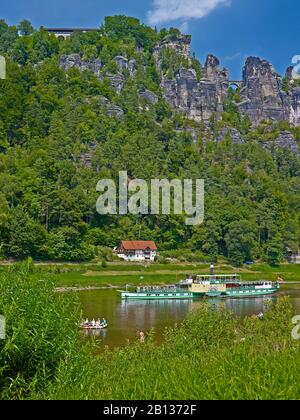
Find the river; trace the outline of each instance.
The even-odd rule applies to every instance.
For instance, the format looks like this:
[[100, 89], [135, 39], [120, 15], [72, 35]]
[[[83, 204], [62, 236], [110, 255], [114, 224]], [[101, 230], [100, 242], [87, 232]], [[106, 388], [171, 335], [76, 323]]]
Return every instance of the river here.
[[[102, 290], [94, 290], [77, 292], [82, 306], [84, 318], [95, 319], [101, 317], [106, 319], [109, 325], [107, 330], [97, 331], [84, 331], [81, 333], [87, 336], [95, 335], [100, 348], [107, 346], [111, 348], [122, 346], [136, 339], [137, 335], [137, 330], [141, 330], [147, 333], [153, 328], [156, 334], [156, 338], [158, 342], [162, 339], [163, 332], [165, 327], [172, 326], [176, 323], [183, 321], [188, 315], [190, 311], [195, 310], [203, 304], [203, 300], [186, 300], [130, 301], [122, 301], [119, 294], [116, 290], [108, 289]], [[298, 285], [284, 285], [280, 291], [274, 296], [270, 297], [234, 299], [211, 299], [207, 300], [217, 309], [222, 304], [226, 309], [235, 313], [238, 317], [243, 317], [264, 312], [266, 302], [271, 300], [275, 301], [278, 296], [288, 295], [290, 296], [298, 314], [300, 314], [300, 284]]]

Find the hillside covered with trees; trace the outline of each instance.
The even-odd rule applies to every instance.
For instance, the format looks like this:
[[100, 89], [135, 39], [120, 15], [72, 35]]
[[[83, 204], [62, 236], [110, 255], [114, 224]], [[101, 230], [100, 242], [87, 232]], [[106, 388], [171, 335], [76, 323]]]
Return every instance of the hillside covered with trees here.
[[[75, 31], [69, 39], [57, 38], [44, 29], [34, 30], [29, 22], [23, 21], [17, 28], [0, 21], [0, 53], [7, 59], [7, 79], [0, 81], [0, 258], [23, 258], [30, 256], [36, 259], [59, 260], [89, 260], [96, 256], [100, 247], [113, 247], [122, 239], [139, 239], [156, 240], [160, 250], [190, 250], [213, 260], [222, 255], [237, 266], [252, 259], [262, 259], [272, 263], [280, 262], [286, 254], [298, 252], [300, 237], [300, 156], [290, 148], [280, 147], [273, 142], [285, 133], [290, 133], [296, 148], [300, 135], [300, 129], [285, 120], [263, 119], [254, 125], [247, 114], [241, 113], [237, 105], [242, 93], [240, 88], [225, 90], [221, 112], [211, 112], [207, 119], [191, 118], [191, 114], [173, 105], [164, 88], [170, 85], [169, 94], [176, 90], [170, 82], [179, 84], [184, 71], [192, 71], [195, 82], [200, 84], [206, 70], [195, 57], [176, 51], [179, 39], [183, 47], [189, 40], [176, 29], [156, 31], [142, 24], [135, 18], [116, 16], [107, 18], [99, 30], [85, 33]], [[125, 170], [131, 178], [205, 179], [205, 222], [194, 227], [184, 225], [185, 216], [101, 216], [96, 212], [97, 182], [102, 178], [118, 179], [118, 173]], [[289, 95], [290, 85], [287, 77], [283, 82], [283, 88]], [[236, 141], [237, 133], [244, 140]], [[165, 48], [156, 47], [167, 43]]]

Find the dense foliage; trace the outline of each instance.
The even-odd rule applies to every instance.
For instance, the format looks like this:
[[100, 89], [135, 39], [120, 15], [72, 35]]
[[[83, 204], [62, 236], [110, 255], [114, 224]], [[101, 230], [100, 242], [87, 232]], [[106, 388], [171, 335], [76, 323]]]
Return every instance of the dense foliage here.
[[300, 362], [299, 341], [291, 339], [294, 312], [288, 298], [282, 298], [266, 311], [263, 320], [255, 316], [241, 320], [222, 310], [217, 311], [209, 304], [203, 303], [199, 312], [195, 312], [183, 323], [165, 331], [163, 344], [157, 345], [152, 333], [147, 335], [145, 344], [137, 342], [122, 348], [113, 350], [103, 350], [96, 358], [92, 347], [81, 340], [78, 326], [80, 315], [74, 295], [61, 295], [54, 293], [52, 279], [41, 272], [32, 272], [31, 262], [24, 262], [21, 266], [11, 268], [0, 273], [0, 313], [5, 315], [7, 330], [6, 340], [0, 340], [0, 399], [9, 399], [162, 399], [299, 399]]
[[[54, 279], [45, 274], [33, 273], [32, 263], [28, 260], [17, 266], [11, 267], [0, 274], [0, 314], [5, 316], [6, 330], [6, 338], [0, 341], [0, 399], [21, 399], [28, 398], [33, 394], [45, 389], [48, 384], [56, 379], [57, 372], [61, 365], [71, 363], [76, 360], [86, 363], [86, 356], [91, 357], [87, 347], [81, 347], [82, 341], [78, 333], [78, 321], [80, 317], [79, 305], [75, 302], [72, 296], [63, 296], [54, 292]], [[81, 348], [81, 352], [77, 354], [77, 348]]]
[[[223, 255], [236, 265], [258, 257], [276, 263], [288, 252], [297, 252], [299, 243], [300, 191], [299, 187], [300, 161], [289, 151], [275, 150], [271, 152], [264, 150], [256, 140], [268, 140], [281, 127], [266, 123], [254, 131], [250, 130], [249, 121], [238, 116], [234, 102], [240, 92], [231, 92], [226, 103], [222, 121], [212, 119], [210, 130], [173, 111], [163, 98], [160, 86], [160, 75], [156, 67], [152, 53], [155, 43], [166, 36], [173, 37], [179, 35], [176, 29], [158, 32], [142, 24], [136, 19], [119, 16], [107, 18], [100, 30], [86, 33], [75, 32], [69, 40], [57, 39], [42, 28], [36, 32], [27, 20], [15, 28], [0, 20], [0, 53], [7, 57], [7, 80], [0, 80], [0, 257], [81, 260], [94, 258], [99, 246], [113, 247], [122, 239], [154, 239], [161, 250], [175, 250], [181, 247], [206, 254], [211, 260]], [[101, 177], [117, 178], [119, 170], [127, 170], [130, 177], [146, 179], [157, 178], [204, 178], [206, 182], [206, 204], [205, 224], [193, 228], [185, 226], [183, 217], [173, 216], [101, 216], [96, 213], [96, 184]], [[81, 72], [73, 67], [65, 73], [59, 66], [59, 55], [77, 53], [85, 60], [100, 59], [103, 65], [103, 77], [101, 81], [90, 71]], [[133, 78], [127, 69], [122, 70], [126, 85], [118, 95], [106, 76], [120, 71], [114, 59], [118, 54], [136, 62], [136, 70]], [[194, 57], [189, 64], [181, 62], [167, 49], [161, 58], [163, 73], [170, 76], [182, 65], [192, 65], [200, 78], [201, 66]], [[221, 127], [236, 127], [246, 135], [247, 143], [243, 145], [232, 145], [229, 133], [221, 143], [211, 142], [214, 131]], [[103, 104], [103, 97], [124, 110], [124, 116], [108, 115]], [[146, 89], [150, 90], [158, 96], [158, 103], [149, 104], [138, 93]], [[89, 166], [82, 157], [90, 152], [92, 146], [96, 150]], [[195, 140], [190, 134], [190, 128], [196, 128], [199, 137]]]

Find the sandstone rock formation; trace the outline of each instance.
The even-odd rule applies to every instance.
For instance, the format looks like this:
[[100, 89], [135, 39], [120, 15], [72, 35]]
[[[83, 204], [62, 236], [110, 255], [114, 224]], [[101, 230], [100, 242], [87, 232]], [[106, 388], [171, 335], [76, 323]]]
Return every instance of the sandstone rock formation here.
[[243, 114], [248, 115], [253, 125], [258, 125], [261, 120], [270, 120], [274, 121], [289, 120], [290, 107], [287, 95], [283, 90], [282, 81], [281, 77], [277, 75], [273, 66], [268, 61], [255, 57], [249, 57], [246, 62], [243, 72], [243, 86], [241, 92], [242, 101], [239, 105], [239, 111]]
[[[228, 70], [221, 67], [218, 58], [213, 55], [208, 55], [204, 67], [198, 66], [191, 57], [191, 36], [175, 34], [167, 36], [153, 48], [153, 56], [160, 79], [160, 85], [163, 97], [176, 110], [198, 123], [203, 122], [209, 129], [209, 121], [213, 114], [220, 120], [231, 83]], [[241, 101], [237, 104], [237, 108], [241, 115], [248, 116], [253, 126], [258, 126], [262, 120], [277, 122], [282, 121], [287, 121], [294, 126], [300, 126], [300, 86], [293, 79], [293, 68], [291, 67], [287, 70], [285, 82], [277, 73], [272, 65], [266, 60], [256, 57], [249, 57], [246, 61], [243, 71], [243, 81], [236, 82], [240, 90]], [[90, 70], [101, 80], [106, 77], [119, 94], [122, 90], [127, 77], [135, 77], [138, 65], [136, 60], [119, 55], [114, 58], [119, 70], [117, 74], [103, 73], [103, 64], [100, 59], [88, 60], [83, 60], [79, 54], [61, 55], [60, 66], [65, 70], [76, 68], [81, 71]], [[265, 142], [264, 147], [284, 147], [299, 155], [299, 148], [290, 132], [283, 132], [275, 142]], [[224, 128], [217, 133], [216, 141], [222, 141], [229, 131], [232, 143], [240, 144], [244, 142], [242, 135], [234, 128]], [[150, 104], [156, 104], [159, 100], [158, 95], [148, 89], [143, 89], [138, 92], [139, 97]], [[107, 115], [111, 116], [122, 117], [124, 113], [123, 109], [106, 101], [105, 105]], [[164, 54], [166, 49], [172, 50], [178, 57], [178, 61], [174, 55]]]
[[203, 121], [208, 122], [213, 113], [220, 113], [223, 109], [223, 102], [227, 94], [229, 83], [227, 70], [220, 70], [219, 67], [210, 65], [210, 61], [208, 58], [207, 65], [204, 70], [205, 78], [198, 81], [196, 72], [193, 68], [187, 69], [182, 67], [174, 79], [168, 79], [162, 77], [161, 86], [164, 92], [165, 99], [175, 108], [187, 114], [189, 118], [199, 122]]
[[290, 123], [295, 126], [300, 126], [300, 88], [297, 88], [293, 89], [291, 97], [290, 116]]
[[79, 160], [82, 162], [83, 166], [90, 168], [92, 167], [92, 163], [93, 157], [97, 147], [97, 143], [93, 142], [90, 142], [87, 146], [86, 151], [81, 153], [79, 156]]
[[280, 133], [279, 137], [274, 141], [262, 142], [263, 147], [264, 147], [269, 150], [271, 150], [274, 148], [278, 147], [283, 149], [287, 149], [294, 153], [296, 156], [300, 157], [300, 148], [294, 138], [291, 132], [287, 131], [285, 131]]
[[120, 107], [116, 105], [110, 104], [108, 105], [107, 106], [107, 110], [106, 114], [109, 116], [116, 116], [118, 118], [122, 117], [124, 114], [124, 110]]
[[[71, 54], [69, 55], [62, 55], [60, 59], [60, 66], [63, 70], [67, 71], [71, 68], [76, 68], [82, 72], [86, 70], [90, 70], [97, 76], [99, 80], [103, 79], [102, 69], [103, 67], [101, 60], [97, 59], [92, 60], [84, 61], [79, 54]], [[113, 87], [114, 87], [119, 94], [123, 87], [125, 82], [125, 78], [121, 73], [113, 74], [108, 73], [104, 76], [107, 77]], [[134, 66], [135, 61], [133, 59], [130, 63], [123, 57], [116, 57], [118, 64], [120, 68], [127, 68], [132, 70], [130, 71], [134, 71]], [[122, 67], [127, 63], [127, 67]]]
[[152, 104], [156, 104], [157, 103], [159, 99], [157, 95], [153, 92], [148, 90], [144, 90], [139, 92], [139, 97], [142, 98], [143, 98], [148, 102]]
[[109, 116], [114, 116], [118, 118], [122, 117], [124, 114], [124, 110], [119, 106], [111, 103], [106, 97], [102, 96], [95, 96], [92, 98], [85, 98], [84, 101], [90, 104], [92, 103], [95, 108], [98, 109], [103, 109], [106, 115]]
[[204, 73], [204, 77], [211, 82], [215, 84], [216, 88], [217, 102], [222, 105], [228, 93], [229, 85], [229, 71], [224, 68], [220, 68], [220, 63], [217, 57], [213, 55], [208, 55], [203, 71]]
[[100, 59], [99, 59], [84, 61], [79, 54], [72, 54], [68, 55], [62, 55], [60, 59], [60, 66], [63, 70], [67, 71], [71, 68], [76, 68], [81, 71], [89, 70], [96, 74], [96, 76], [100, 79], [102, 78], [101, 71], [103, 65]]
[[136, 70], [136, 60], [133, 59], [129, 60], [126, 58], [122, 56], [116, 56], [114, 60], [115, 60], [121, 72], [123, 69], [129, 70], [130, 75], [132, 76], [135, 74]]
[[118, 93], [120, 93], [123, 88], [125, 82], [125, 78], [124, 77], [121, 73], [115, 74], [106, 73], [106, 78], [110, 81], [111, 85], [115, 88]]
[[190, 46], [191, 38], [188, 36], [181, 36], [172, 38], [168, 37], [154, 47], [154, 57], [159, 73], [161, 70], [161, 64], [160, 55], [162, 50], [169, 48], [173, 50], [180, 56], [187, 60], [190, 68], [186, 68], [182, 65], [174, 78], [170, 79], [167, 75], [161, 74], [161, 87], [164, 93], [164, 97], [170, 104], [173, 107], [181, 112], [186, 113], [188, 117], [198, 122], [203, 121], [208, 122], [212, 114], [222, 112], [223, 108], [223, 102], [227, 94], [229, 86], [229, 78], [228, 71], [219, 67], [219, 60], [213, 55], [208, 55], [203, 71], [203, 78], [198, 80], [196, 71], [192, 66], [190, 56]]
[[224, 128], [220, 130], [219, 129], [218, 134], [216, 140], [218, 142], [220, 142], [224, 140], [227, 134], [231, 135], [230, 136], [231, 142], [233, 144], [243, 144], [244, 142], [244, 140], [240, 132], [237, 130], [233, 128]]
[[154, 46], [153, 53], [154, 57], [159, 67], [160, 67], [159, 62], [160, 54], [163, 49], [171, 49], [184, 58], [188, 59], [190, 58], [191, 44], [191, 35], [179, 35], [177, 36], [168, 36], [159, 43]]

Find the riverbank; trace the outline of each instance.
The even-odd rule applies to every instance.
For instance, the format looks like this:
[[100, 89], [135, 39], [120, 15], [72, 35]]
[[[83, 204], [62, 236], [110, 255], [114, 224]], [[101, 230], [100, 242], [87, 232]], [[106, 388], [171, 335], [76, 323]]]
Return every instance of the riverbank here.
[[[209, 274], [209, 264], [178, 263], [156, 264], [128, 263], [119, 261], [105, 263], [105, 265], [93, 263], [57, 263], [33, 262], [33, 268], [46, 274], [50, 273], [55, 275], [57, 288], [77, 288], [88, 288], [109, 287], [124, 288], [126, 285], [134, 287], [140, 285], [167, 285], [176, 283], [186, 278], [186, 276], [194, 274]], [[284, 264], [276, 267], [272, 267], [266, 264], [260, 263], [239, 268], [223, 263], [215, 264], [215, 273], [226, 274], [235, 273], [240, 275], [243, 280], [248, 281], [264, 280], [271, 281], [276, 281], [280, 278], [284, 282], [300, 284], [300, 265]], [[7, 270], [11, 266], [7, 261], [4, 265], [0, 263], [0, 271]]]
[[118, 287], [116, 286], [106, 286], [100, 287], [94, 286], [87, 286], [85, 287], [59, 287], [54, 289], [55, 292], [58, 293], [74, 292], [87, 291], [105, 290], [110, 289], [115, 289]]
[[[114, 264], [108, 263], [106, 267], [92, 265], [40, 267], [43, 270], [54, 272], [57, 280], [57, 287], [117, 287], [122, 288], [127, 286], [150, 285], [164, 285], [173, 284], [186, 278], [186, 276], [193, 274], [209, 274], [209, 265], [205, 264], [163, 264], [144, 265], [120, 263], [121, 264]], [[279, 277], [285, 282], [291, 283], [300, 284], [300, 265], [283, 264], [277, 267], [271, 267], [265, 264], [258, 264], [248, 267], [237, 268], [229, 265], [219, 264], [215, 266], [215, 272], [222, 274], [226, 274], [235, 273], [241, 275], [242, 279], [246, 281], [254, 281], [258, 280], [277, 281]]]
[[268, 307], [263, 318], [249, 317], [241, 320], [221, 308], [217, 311], [204, 302], [184, 321], [166, 329], [161, 344], [157, 345], [153, 331], [147, 332], [144, 344], [135, 338], [130, 345], [112, 350], [104, 349], [98, 356], [92, 343], [82, 339], [79, 327], [81, 313], [76, 294], [54, 293], [57, 281], [54, 276], [31, 267], [25, 263], [0, 273], [1, 310], [6, 320], [6, 339], [0, 347], [0, 363], [3, 368], [0, 372], [0, 399], [15, 400], [23, 399], [78, 400], [84, 399], [119, 400], [134, 400], [251, 399], [299, 399], [300, 363], [299, 340], [292, 339], [293, 319], [295, 311], [288, 298], [279, 298], [276, 304]]

